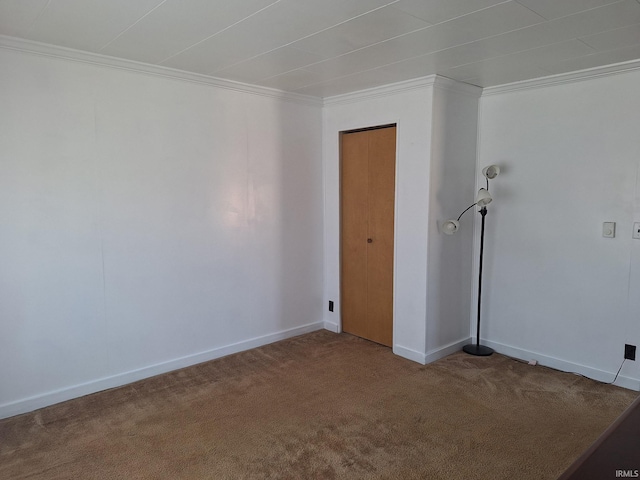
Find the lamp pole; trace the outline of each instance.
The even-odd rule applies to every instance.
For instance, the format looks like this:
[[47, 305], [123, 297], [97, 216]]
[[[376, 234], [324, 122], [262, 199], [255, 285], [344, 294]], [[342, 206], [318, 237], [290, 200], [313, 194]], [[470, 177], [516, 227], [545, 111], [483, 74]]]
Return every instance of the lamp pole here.
[[441, 227], [444, 234], [449, 235], [453, 235], [458, 229], [460, 225], [459, 222], [464, 213], [476, 205], [480, 208], [479, 212], [481, 215], [481, 229], [479, 267], [478, 292], [477, 305], [477, 317], [476, 340], [475, 344], [468, 344], [463, 347], [463, 351], [469, 354], [479, 356], [488, 356], [494, 353], [493, 349], [486, 346], [480, 345], [481, 302], [482, 294], [483, 258], [484, 250], [485, 218], [487, 214], [487, 210], [486, 205], [492, 201], [491, 195], [489, 193], [489, 179], [493, 179], [500, 174], [500, 167], [497, 165], [491, 165], [482, 169], [482, 173], [486, 180], [486, 188], [479, 188], [475, 203], [468, 207], [461, 213], [457, 220], [448, 220], [443, 223]]
[[463, 351], [469, 354], [479, 356], [488, 356], [495, 352], [493, 349], [489, 347], [480, 344], [480, 333], [481, 311], [482, 285], [484, 243], [485, 223], [485, 218], [487, 214], [487, 209], [484, 205], [479, 212], [482, 218], [481, 223], [480, 253], [479, 262], [478, 296], [477, 301], [477, 319], [476, 342], [475, 344], [468, 344], [463, 347]]

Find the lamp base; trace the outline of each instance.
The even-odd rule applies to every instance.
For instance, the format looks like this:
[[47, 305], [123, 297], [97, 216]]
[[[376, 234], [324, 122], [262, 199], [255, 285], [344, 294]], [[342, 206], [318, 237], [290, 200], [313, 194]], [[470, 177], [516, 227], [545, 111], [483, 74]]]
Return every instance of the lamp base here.
[[468, 354], [478, 356], [488, 356], [492, 355], [495, 351], [491, 348], [483, 345], [472, 344], [468, 344], [463, 347], [463, 351]]

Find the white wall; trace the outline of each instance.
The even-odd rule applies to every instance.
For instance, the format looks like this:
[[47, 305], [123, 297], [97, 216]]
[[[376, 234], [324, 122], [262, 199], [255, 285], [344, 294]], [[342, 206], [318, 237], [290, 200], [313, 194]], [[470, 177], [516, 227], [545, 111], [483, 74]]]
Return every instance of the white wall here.
[[[479, 167], [497, 162], [504, 170], [491, 184], [494, 199], [487, 220], [487, 237], [485, 281], [486, 287], [483, 306], [483, 335], [496, 350], [527, 358], [536, 358], [549, 365], [578, 372], [607, 381], [612, 380], [623, 359], [624, 343], [640, 345], [640, 240], [631, 239], [631, 224], [640, 220], [640, 136], [637, 129], [640, 124], [640, 71], [557, 85], [486, 96], [481, 99]], [[619, 384], [639, 389], [640, 372], [637, 362], [626, 361]], [[617, 236], [613, 239], [602, 238], [603, 221], [617, 221]]]
[[428, 355], [450, 345], [458, 349], [460, 344], [469, 341], [469, 320], [472, 302], [473, 241], [474, 209], [468, 211], [461, 219], [461, 227], [455, 236], [447, 236], [441, 233], [439, 226], [448, 219], [455, 218], [475, 201], [476, 187], [475, 165], [477, 156], [478, 108], [481, 89], [441, 78], [435, 82], [432, 132], [431, 168], [429, 174], [430, 193], [429, 208], [429, 221], [430, 229], [428, 249], [427, 316], [426, 346]]
[[298, 333], [322, 327], [322, 218], [321, 107], [117, 69], [0, 49], [0, 316], [0, 418]]
[[[458, 235], [444, 238], [437, 226], [472, 203], [481, 167], [498, 162], [504, 171], [491, 185], [493, 197], [488, 222], [483, 307], [483, 339], [499, 351], [611, 381], [620, 364], [624, 343], [640, 344], [640, 241], [631, 239], [631, 224], [640, 220], [639, 72], [633, 72], [573, 83], [482, 97], [478, 163], [474, 167], [477, 91], [436, 77], [329, 100], [323, 111], [317, 106], [134, 72], [0, 49], [0, 418], [314, 329], [322, 325], [339, 332], [339, 131], [392, 123], [398, 124], [395, 247], [394, 352], [424, 364], [461, 347], [475, 324], [472, 219], [468, 212]], [[640, 370], [634, 362], [625, 363], [619, 384], [640, 388]], [[602, 221], [617, 221], [617, 238], [601, 238]], [[336, 301], [334, 314], [327, 311], [327, 300]]]
[[[397, 127], [394, 284], [394, 318], [393, 349], [395, 353], [421, 363], [431, 361], [458, 349], [469, 340], [469, 300], [471, 253], [459, 255], [461, 250], [471, 251], [471, 230], [445, 245], [438, 230], [438, 222], [457, 214], [469, 199], [473, 200], [478, 89], [464, 87], [456, 82], [434, 76], [419, 80], [328, 99], [324, 112], [325, 251], [325, 304], [330, 300], [336, 301], [334, 312], [325, 314], [327, 328], [340, 331], [339, 172], [339, 131], [396, 123]], [[461, 197], [451, 193], [469, 187], [469, 195]]]

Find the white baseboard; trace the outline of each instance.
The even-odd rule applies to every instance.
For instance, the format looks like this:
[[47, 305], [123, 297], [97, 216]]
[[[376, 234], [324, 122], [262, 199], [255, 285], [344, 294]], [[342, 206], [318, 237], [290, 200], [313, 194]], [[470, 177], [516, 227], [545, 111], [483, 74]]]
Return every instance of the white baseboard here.
[[334, 333], [341, 333], [341, 326], [338, 324], [333, 322], [325, 321], [324, 322], [324, 329], [328, 330]]
[[415, 362], [419, 363], [423, 365], [425, 364], [425, 354], [421, 352], [410, 349], [396, 344], [394, 345], [392, 350], [394, 354]]
[[[500, 343], [486, 340], [482, 340], [482, 344], [486, 345], [492, 348], [497, 352], [504, 355], [528, 361], [535, 360], [541, 365], [549, 367], [566, 372], [579, 374], [592, 379], [603, 382], [610, 382], [614, 379], [616, 372], [610, 372], [601, 370], [575, 363], [523, 349]], [[629, 377], [620, 374], [614, 384], [614, 385], [636, 391], [640, 391], [640, 380]]]
[[466, 338], [424, 353], [417, 351], [398, 345], [394, 345], [393, 352], [395, 354], [424, 365], [428, 364], [461, 350], [463, 346], [470, 342], [470, 338]]
[[140, 380], [225, 356], [254, 348], [310, 332], [323, 329], [323, 322], [317, 322], [250, 339], [161, 363], [76, 385], [0, 405], [0, 419], [25, 413], [75, 398], [124, 385]]
[[425, 364], [431, 363], [435, 361], [462, 350], [463, 346], [471, 342], [470, 338], [465, 338], [436, 349], [429, 351], [425, 356]]

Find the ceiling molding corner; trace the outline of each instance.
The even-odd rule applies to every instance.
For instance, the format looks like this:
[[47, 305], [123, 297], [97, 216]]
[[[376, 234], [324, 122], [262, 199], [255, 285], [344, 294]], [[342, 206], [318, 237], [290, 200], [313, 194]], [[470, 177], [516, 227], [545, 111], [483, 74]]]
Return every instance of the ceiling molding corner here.
[[153, 65], [131, 60], [124, 59], [47, 44], [4, 35], [0, 35], [0, 48], [25, 53], [111, 68], [171, 79], [206, 85], [229, 90], [315, 106], [323, 106], [322, 98], [287, 92], [280, 90], [223, 79], [207, 75], [194, 73], [162, 66]]
[[592, 79], [600, 77], [611, 76], [626, 73], [640, 69], [640, 60], [633, 60], [614, 64], [590, 68], [578, 71], [558, 74], [496, 86], [487, 87], [483, 88], [482, 97], [532, 89], [578, 82]]
[[473, 97], [478, 98], [482, 95], [483, 88], [478, 86], [445, 77], [444, 76], [436, 75], [434, 86], [436, 88], [444, 89], [452, 91], [456, 93], [473, 96]]
[[422, 88], [434, 86], [437, 75], [431, 75], [429, 76], [393, 83], [349, 93], [332, 96], [324, 98], [324, 106], [331, 106], [351, 103], [387, 96]]

